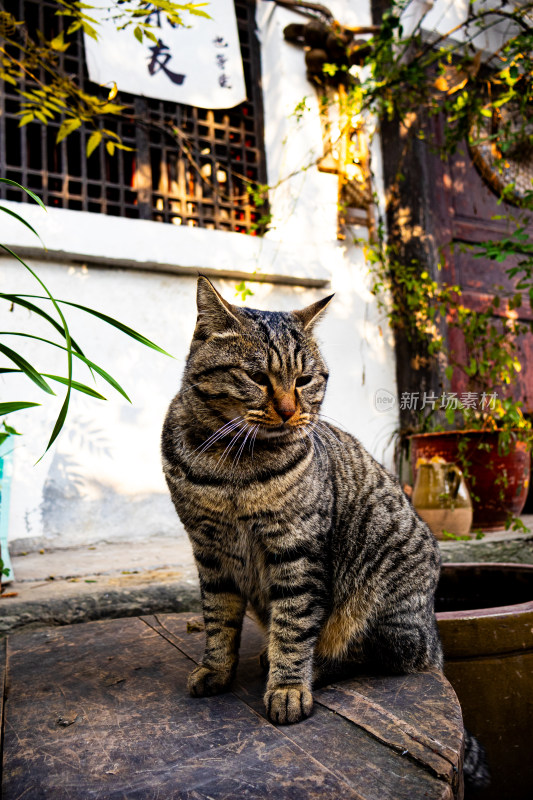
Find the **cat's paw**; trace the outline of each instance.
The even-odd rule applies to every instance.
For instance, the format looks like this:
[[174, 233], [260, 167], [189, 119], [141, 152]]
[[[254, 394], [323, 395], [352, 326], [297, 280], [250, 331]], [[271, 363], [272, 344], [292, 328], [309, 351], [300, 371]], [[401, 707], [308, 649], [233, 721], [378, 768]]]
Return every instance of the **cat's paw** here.
[[309, 688], [303, 684], [295, 684], [291, 685], [284, 685], [268, 689], [264, 697], [264, 702], [268, 717], [271, 722], [278, 724], [289, 724], [296, 723], [310, 716], [313, 706], [313, 699], [312, 694]]
[[215, 670], [200, 663], [190, 674], [188, 680], [188, 690], [191, 695], [195, 697], [207, 697], [222, 693], [228, 690], [232, 680], [233, 674], [233, 670]]

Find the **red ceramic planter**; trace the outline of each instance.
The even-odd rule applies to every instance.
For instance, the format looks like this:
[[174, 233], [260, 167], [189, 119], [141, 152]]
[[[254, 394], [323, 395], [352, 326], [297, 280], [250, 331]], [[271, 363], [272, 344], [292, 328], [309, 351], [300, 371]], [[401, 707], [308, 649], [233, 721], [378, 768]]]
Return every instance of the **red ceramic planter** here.
[[526, 442], [518, 441], [512, 442], [508, 453], [498, 453], [498, 432], [472, 430], [428, 433], [411, 435], [411, 464], [413, 472], [413, 479], [416, 479], [416, 464], [419, 458], [430, 459], [435, 456], [439, 456], [450, 462], [456, 463], [461, 466], [459, 459], [459, 441], [466, 438], [467, 444], [465, 452], [466, 460], [470, 462], [469, 471], [475, 478], [475, 482], [472, 486], [467, 477], [467, 483], [472, 494], [480, 498], [476, 501], [473, 496], [473, 528], [480, 528], [487, 531], [503, 528], [509, 516], [518, 516], [524, 507], [528, 491], [530, 471], [530, 451]]
[[445, 655], [445, 674], [458, 695], [467, 729], [476, 736], [486, 748], [492, 778], [491, 787], [473, 795], [480, 800], [531, 800], [533, 784], [533, 760], [531, 756], [531, 743], [533, 735], [533, 565], [492, 563], [444, 564], [436, 596], [437, 618]]

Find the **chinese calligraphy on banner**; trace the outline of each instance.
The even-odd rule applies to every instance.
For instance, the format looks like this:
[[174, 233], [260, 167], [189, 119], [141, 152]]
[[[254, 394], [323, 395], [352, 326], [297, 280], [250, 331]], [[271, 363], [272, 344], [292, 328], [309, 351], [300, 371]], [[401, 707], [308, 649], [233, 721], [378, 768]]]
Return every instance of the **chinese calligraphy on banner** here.
[[246, 100], [246, 93], [235, 10], [233, 0], [210, 0], [206, 10], [211, 18], [187, 16], [187, 27], [171, 26], [163, 15], [155, 9], [151, 21], [157, 44], [145, 37], [142, 43], [133, 36], [131, 30], [117, 31], [113, 22], [109, 18], [109, 7], [91, 9], [91, 16], [100, 22], [98, 43], [88, 36], [84, 37], [89, 80], [102, 85], [115, 83], [120, 91], [209, 109], [230, 108]]

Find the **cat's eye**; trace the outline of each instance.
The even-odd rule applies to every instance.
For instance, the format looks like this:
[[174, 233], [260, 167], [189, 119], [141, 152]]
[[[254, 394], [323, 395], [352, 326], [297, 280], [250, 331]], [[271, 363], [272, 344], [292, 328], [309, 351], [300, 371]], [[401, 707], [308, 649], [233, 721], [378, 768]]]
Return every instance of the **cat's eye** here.
[[247, 372], [248, 377], [255, 383], [261, 386], [267, 387], [271, 386], [269, 376], [262, 372], [258, 371], [256, 372]]
[[304, 375], [298, 377], [295, 382], [296, 387], [302, 387], [309, 384], [312, 380], [312, 376], [308, 375]]

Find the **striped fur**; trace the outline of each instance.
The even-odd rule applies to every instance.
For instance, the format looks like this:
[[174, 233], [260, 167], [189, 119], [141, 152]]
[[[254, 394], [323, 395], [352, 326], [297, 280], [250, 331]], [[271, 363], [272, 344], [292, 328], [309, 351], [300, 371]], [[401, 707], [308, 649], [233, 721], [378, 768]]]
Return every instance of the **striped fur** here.
[[162, 435], [163, 465], [172, 499], [191, 540], [199, 574], [206, 632], [204, 661], [190, 674], [189, 689], [194, 696], [206, 696], [227, 690], [235, 673], [243, 615], [248, 602], [267, 632], [269, 670], [264, 705], [272, 722], [294, 723], [312, 713], [312, 681], [320, 669], [330, 669], [344, 662], [368, 662], [387, 671], [408, 672], [443, 666], [432, 602], [440, 565], [437, 543], [425, 524], [419, 519], [395, 478], [382, 468], [352, 436], [323, 421], [319, 414], [329, 375], [311, 331], [331, 297], [293, 314], [237, 308], [226, 302], [205, 278], [198, 279], [198, 319], [180, 391], [169, 408]]

